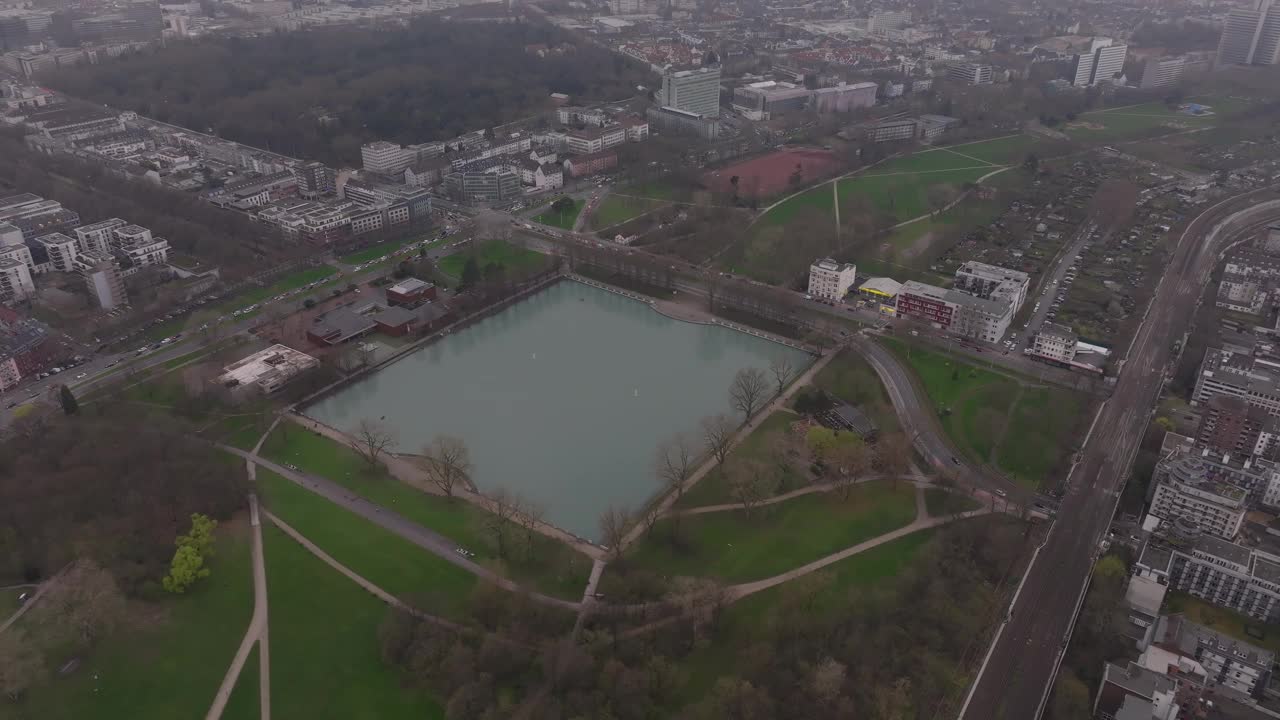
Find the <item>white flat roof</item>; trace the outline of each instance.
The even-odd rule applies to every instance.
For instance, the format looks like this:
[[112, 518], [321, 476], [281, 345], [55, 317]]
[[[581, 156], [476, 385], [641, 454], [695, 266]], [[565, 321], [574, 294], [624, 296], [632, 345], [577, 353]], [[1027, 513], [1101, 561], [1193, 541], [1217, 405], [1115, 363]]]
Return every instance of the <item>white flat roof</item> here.
[[265, 376], [276, 373], [292, 375], [318, 364], [318, 360], [309, 355], [280, 344], [276, 344], [242, 359], [225, 367], [223, 375], [218, 378], [218, 382], [225, 384], [235, 381], [242, 385], [252, 384]]

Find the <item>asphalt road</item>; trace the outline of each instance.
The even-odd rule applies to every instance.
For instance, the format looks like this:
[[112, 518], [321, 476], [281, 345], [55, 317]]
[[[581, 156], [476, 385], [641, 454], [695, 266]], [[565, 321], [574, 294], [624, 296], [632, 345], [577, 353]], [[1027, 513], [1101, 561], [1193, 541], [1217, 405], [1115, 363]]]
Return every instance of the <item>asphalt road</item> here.
[[[1041, 285], [1040, 295], [1027, 298], [1025, 302], [1031, 305], [1033, 311], [1028, 321], [1026, 328], [1016, 333], [1014, 351], [1019, 353], [1024, 348], [1031, 346], [1042, 325], [1045, 321], [1065, 277], [1066, 272], [1098, 229], [1093, 220], [1087, 220], [1076, 232], [1066, 250], [1058, 257], [1052, 270]], [[1098, 239], [1102, 242], [1106, 237], [1106, 233], [1102, 231]]]
[[962, 720], [1035, 720], [1043, 710], [1103, 536], [1111, 520], [1130, 467], [1165, 378], [1173, 342], [1184, 335], [1218, 255], [1234, 233], [1225, 231], [1209, 237], [1216, 222], [1274, 196], [1274, 187], [1267, 193], [1257, 191], [1219, 203], [1203, 212], [1183, 232], [1156, 294], [1129, 350], [1112, 397], [1101, 407], [1068, 480], [1057, 518], [1039, 554], [1027, 572], [1007, 621], [1002, 627], [961, 714]]

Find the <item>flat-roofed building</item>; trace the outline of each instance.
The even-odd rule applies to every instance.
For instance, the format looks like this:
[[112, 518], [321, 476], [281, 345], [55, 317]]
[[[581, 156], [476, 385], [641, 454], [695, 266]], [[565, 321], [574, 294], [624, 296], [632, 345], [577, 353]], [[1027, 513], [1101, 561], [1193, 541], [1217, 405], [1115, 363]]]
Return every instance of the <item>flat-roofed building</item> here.
[[79, 251], [83, 253], [91, 250], [103, 252], [110, 252], [115, 229], [129, 224], [122, 219], [116, 217], [103, 221], [75, 228], [74, 232], [79, 244]]
[[1025, 300], [1029, 285], [1029, 275], [1024, 272], [1005, 268], [977, 261], [966, 261], [954, 273], [954, 289], [985, 299], [1003, 300], [1012, 304], [1015, 314]]
[[1013, 316], [1012, 306], [1006, 301], [980, 298], [960, 291], [941, 288], [914, 281], [907, 281], [902, 286], [898, 296], [897, 311], [899, 315], [926, 322], [955, 335], [991, 343], [997, 343], [1006, 332]]
[[0, 301], [7, 302], [19, 302], [24, 301], [35, 294], [35, 287], [28, 265], [20, 260], [13, 258], [0, 258]]
[[79, 246], [77, 240], [61, 233], [53, 233], [36, 238], [35, 242], [43, 247], [48, 258], [48, 270], [60, 272], [71, 272], [75, 271], [74, 260], [79, 251]]
[[423, 302], [436, 299], [437, 293], [435, 285], [416, 278], [407, 278], [386, 289], [386, 297], [389, 305], [397, 306], [415, 306]]
[[1162, 479], [1156, 484], [1150, 505], [1150, 514], [1168, 521], [1181, 518], [1195, 523], [1204, 532], [1229, 540], [1233, 539], [1238, 533], [1248, 508], [1245, 490], [1230, 484], [1212, 479], [1208, 468], [1202, 458], [1188, 455], [1166, 465]]
[[275, 393], [291, 380], [303, 373], [318, 366], [319, 362], [315, 357], [280, 344], [275, 344], [225, 367], [222, 374], [217, 377], [215, 382], [227, 388], [253, 388], [265, 396]]
[[856, 279], [856, 266], [850, 263], [840, 263], [830, 258], [823, 258], [812, 264], [809, 271], [808, 292], [813, 297], [831, 301], [841, 301], [849, 291]]
[[1280, 364], [1263, 358], [1255, 358], [1248, 354], [1228, 349], [1211, 348], [1206, 351], [1191, 397], [1191, 405], [1198, 406], [1207, 402], [1211, 397], [1222, 395], [1242, 398], [1252, 405], [1262, 408], [1272, 415], [1280, 416]]
[[688, 70], [664, 72], [658, 99], [658, 106], [675, 108], [706, 117], [719, 117], [721, 68], [717, 65]]
[[1074, 359], [1078, 340], [1077, 334], [1069, 327], [1063, 325], [1046, 322], [1042, 324], [1033, 344], [1032, 353], [1039, 356], [1062, 363], [1069, 363]]
[[128, 303], [124, 286], [123, 277], [113, 257], [108, 253], [96, 250], [90, 250], [77, 255], [75, 262], [76, 269], [84, 279], [90, 294], [102, 309], [109, 310]]

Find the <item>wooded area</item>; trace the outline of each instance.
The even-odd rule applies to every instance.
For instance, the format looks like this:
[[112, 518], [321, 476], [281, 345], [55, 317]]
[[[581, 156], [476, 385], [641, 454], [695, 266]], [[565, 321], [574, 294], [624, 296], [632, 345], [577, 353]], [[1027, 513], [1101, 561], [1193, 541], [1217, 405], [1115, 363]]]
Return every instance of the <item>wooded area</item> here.
[[[526, 117], [548, 106], [550, 92], [567, 93], [576, 101], [626, 99], [637, 92], [636, 85], [650, 85], [647, 70], [639, 64], [544, 25], [524, 23], [472, 25], [418, 19], [401, 29], [343, 28], [296, 32], [252, 38], [213, 38], [177, 44], [96, 64], [53, 72], [44, 81], [76, 97], [138, 111], [146, 116], [285, 154], [339, 164], [359, 164], [361, 144], [377, 138], [410, 144], [445, 139]], [[532, 44], [551, 48], [542, 56], [526, 48]]]

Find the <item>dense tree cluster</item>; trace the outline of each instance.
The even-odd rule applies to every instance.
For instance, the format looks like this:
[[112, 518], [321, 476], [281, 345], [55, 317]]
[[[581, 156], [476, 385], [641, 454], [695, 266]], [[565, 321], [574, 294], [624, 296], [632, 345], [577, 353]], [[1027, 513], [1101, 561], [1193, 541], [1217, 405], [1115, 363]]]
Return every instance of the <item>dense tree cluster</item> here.
[[[518, 597], [480, 588], [475, 605], [491, 618], [482, 624], [498, 631], [482, 638], [393, 610], [379, 633], [384, 658], [402, 669], [409, 681], [445, 695], [448, 718], [528, 717], [532, 720], [578, 718], [625, 720], [676, 718], [683, 720], [817, 720], [855, 717], [865, 720], [901, 720], [940, 717], [955, 712], [974, 662], [980, 659], [993, 618], [1015, 565], [1025, 558], [1026, 537], [1022, 524], [1011, 522], [963, 523], [944, 529], [897, 579], [851, 592], [838, 587], [833, 576], [820, 572], [785, 584], [766, 612], [739, 614], [709, 582], [665, 582], [670, 597], [697, 589], [708, 602], [666, 604], [682, 612], [661, 622], [623, 628], [616, 617], [604, 612], [588, 622], [577, 644], [549, 634], [555, 615], [529, 620], [532, 607]], [[710, 657], [733, 657], [733, 662], [696, 670]], [[634, 596], [610, 595], [611, 602], [635, 601]]]
[[125, 592], [155, 592], [173, 554], [175, 538], [188, 530], [194, 512], [223, 519], [245, 504], [245, 475], [214, 448], [186, 435], [178, 423], [155, 423], [121, 410], [108, 416], [83, 412], [71, 419], [23, 418], [0, 448], [0, 584], [45, 578], [77, 558], [89, 558], [112, 574]]
[[[399, 29], [357, 28], [325, 29], [252, 38], [215, 38], [183, 43], [94, 65], [51, 73], [46, 82], [72, 95], [140, 112], [147, 116], [279, 152], [337, 163], [358, 163], [360, 144], [378, 138], [407, 143], [441, 139], [523, 118], [545, 107], [552, 91], [583, 99], [621, 99], [635, 94], [637, 85], [648, 84], [647, 71], [638, 64], [548, 26], [525, 23], [497, 24], [461, 24], [423, 18]], [[531, 45], [551, 47], [543, 56], [527, 49]]]

